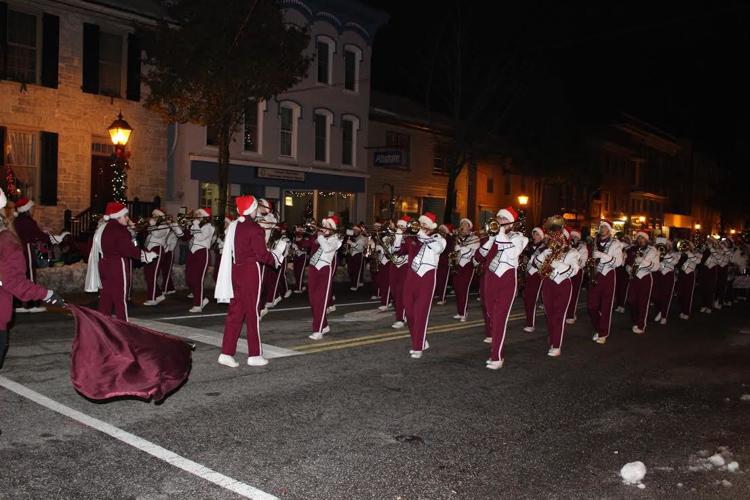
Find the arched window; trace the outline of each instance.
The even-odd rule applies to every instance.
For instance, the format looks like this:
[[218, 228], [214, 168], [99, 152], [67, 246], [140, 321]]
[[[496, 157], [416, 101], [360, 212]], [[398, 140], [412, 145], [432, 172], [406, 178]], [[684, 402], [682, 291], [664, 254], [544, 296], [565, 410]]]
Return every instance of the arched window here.
[[335, 41], [331, 38], [320, 34], [316, 39], [317, 80], [318, 83], [322, 84], [331, 85], [333, 78], [333, 56], [335, 52]]
[[351, 114], [344, 114], [341, 119], [342, 141], [342, 154], [341, 161], [343, 166], [357, 167], [357, 144], [358, 132], [360, 128], [360, 122], [359, 118]]
[[355, 93], [359, 91], [360, 69], [360, 64], [362, 60], [362, 50], [358, 47], [348, 43], [344, 48], [344, 65], [345, 69], [344, 74], [344, 89]]

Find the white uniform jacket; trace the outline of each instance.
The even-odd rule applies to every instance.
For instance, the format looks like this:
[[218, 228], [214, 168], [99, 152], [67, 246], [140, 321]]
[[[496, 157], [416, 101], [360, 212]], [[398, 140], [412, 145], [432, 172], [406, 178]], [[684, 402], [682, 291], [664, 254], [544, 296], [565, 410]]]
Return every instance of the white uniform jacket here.
[[610, 239], [606, 242], [603, 253], [594, 247], [593, 257], [599, 260], [597, 267], [597, 272], [605, 276], [624, 263], [624, 246], [622, 242], [610, 237]]
[[310, 264], [319, 270], [327, 266], [331, 265], [336, 254], [342, 244], [342, 241], [338, 235], [333, 235], [329, 237], [326, 237], [319, 233], [316, 240], [319, 246], [317, 250], [310, 259]]
[[501, 278], [507, 271], [518, 268], [519, 258], [528, 243], [528, 239], [520, 233], [514, 232], [507, 233], [501, 230], [497, 235], [489, 237], [487, 241], [480, 247], [479, 252], [484, 257], [486, 257], [494, 244], [497, 248], [497, 252], [488, 266], [488, 270]]

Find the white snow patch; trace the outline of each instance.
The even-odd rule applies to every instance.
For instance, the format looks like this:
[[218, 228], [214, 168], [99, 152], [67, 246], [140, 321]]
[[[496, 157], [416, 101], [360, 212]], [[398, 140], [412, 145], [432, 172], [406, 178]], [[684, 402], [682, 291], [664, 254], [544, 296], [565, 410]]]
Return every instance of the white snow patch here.
[[640, 461], [636, 461], [625, 464], [622, 468], [620, 472], [624, 484], [631, 485], [636, 485], [640, 488], [645, 488], [645, 486], [641, 483], [646, 474], [646, 467], [644, 463]]
[[739, 470], [739, 466], [738, 462], [735, 461], [728, 463], [726, 467], [728, 471], [733, 473], [738, 471]]
[[743, 394], [740, 398], [741, 401], [750, 401], [750, 394]]
[[723, 456], [717, 453], [717, 454], [712, 455], [708, 460], [714, 467], [720, 467], [725, 465], [725, 460]]

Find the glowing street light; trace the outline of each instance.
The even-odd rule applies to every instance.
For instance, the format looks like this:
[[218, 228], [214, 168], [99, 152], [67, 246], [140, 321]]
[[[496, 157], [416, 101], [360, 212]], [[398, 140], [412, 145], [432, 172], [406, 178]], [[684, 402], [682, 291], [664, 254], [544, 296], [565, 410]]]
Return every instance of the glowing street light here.
[[517, 198], [518, 202], [520, 206], [525, 206], [528, 204], [529, 198], [527, 195], [519, 195]]
[[736, 234], [736, 230], [735, 229], [731, 229], [730, 232], [731, 235], [735, 235]]
[[640, 223], [645, 223], [646, 221], [646, 217], [644, 216], [639, 216], [638, 220], [639, 220]]
[[133, 129], [123, 118], [121, 111], [116, 120], [107, 128], [112, 141], [116, 147], [122, 147], [126, 146]]
[[693, 225], [695, 230], [700, 230], [701, 228], [701, 224], [697, 223]]

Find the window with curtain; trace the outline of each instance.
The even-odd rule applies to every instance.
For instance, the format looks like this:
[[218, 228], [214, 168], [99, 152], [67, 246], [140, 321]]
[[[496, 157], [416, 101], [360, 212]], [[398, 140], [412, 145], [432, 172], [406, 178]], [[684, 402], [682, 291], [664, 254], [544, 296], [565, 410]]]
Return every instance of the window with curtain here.
[[18, 181], [18, 187], [27, 198], [34, 199], [38, 198], [39, 175], [40, 167], [39, 140], [39, 134], [35, 132], [17, 131], [9, 130], [7, 134], [8, 141], [7, 150], [7, 160]]

